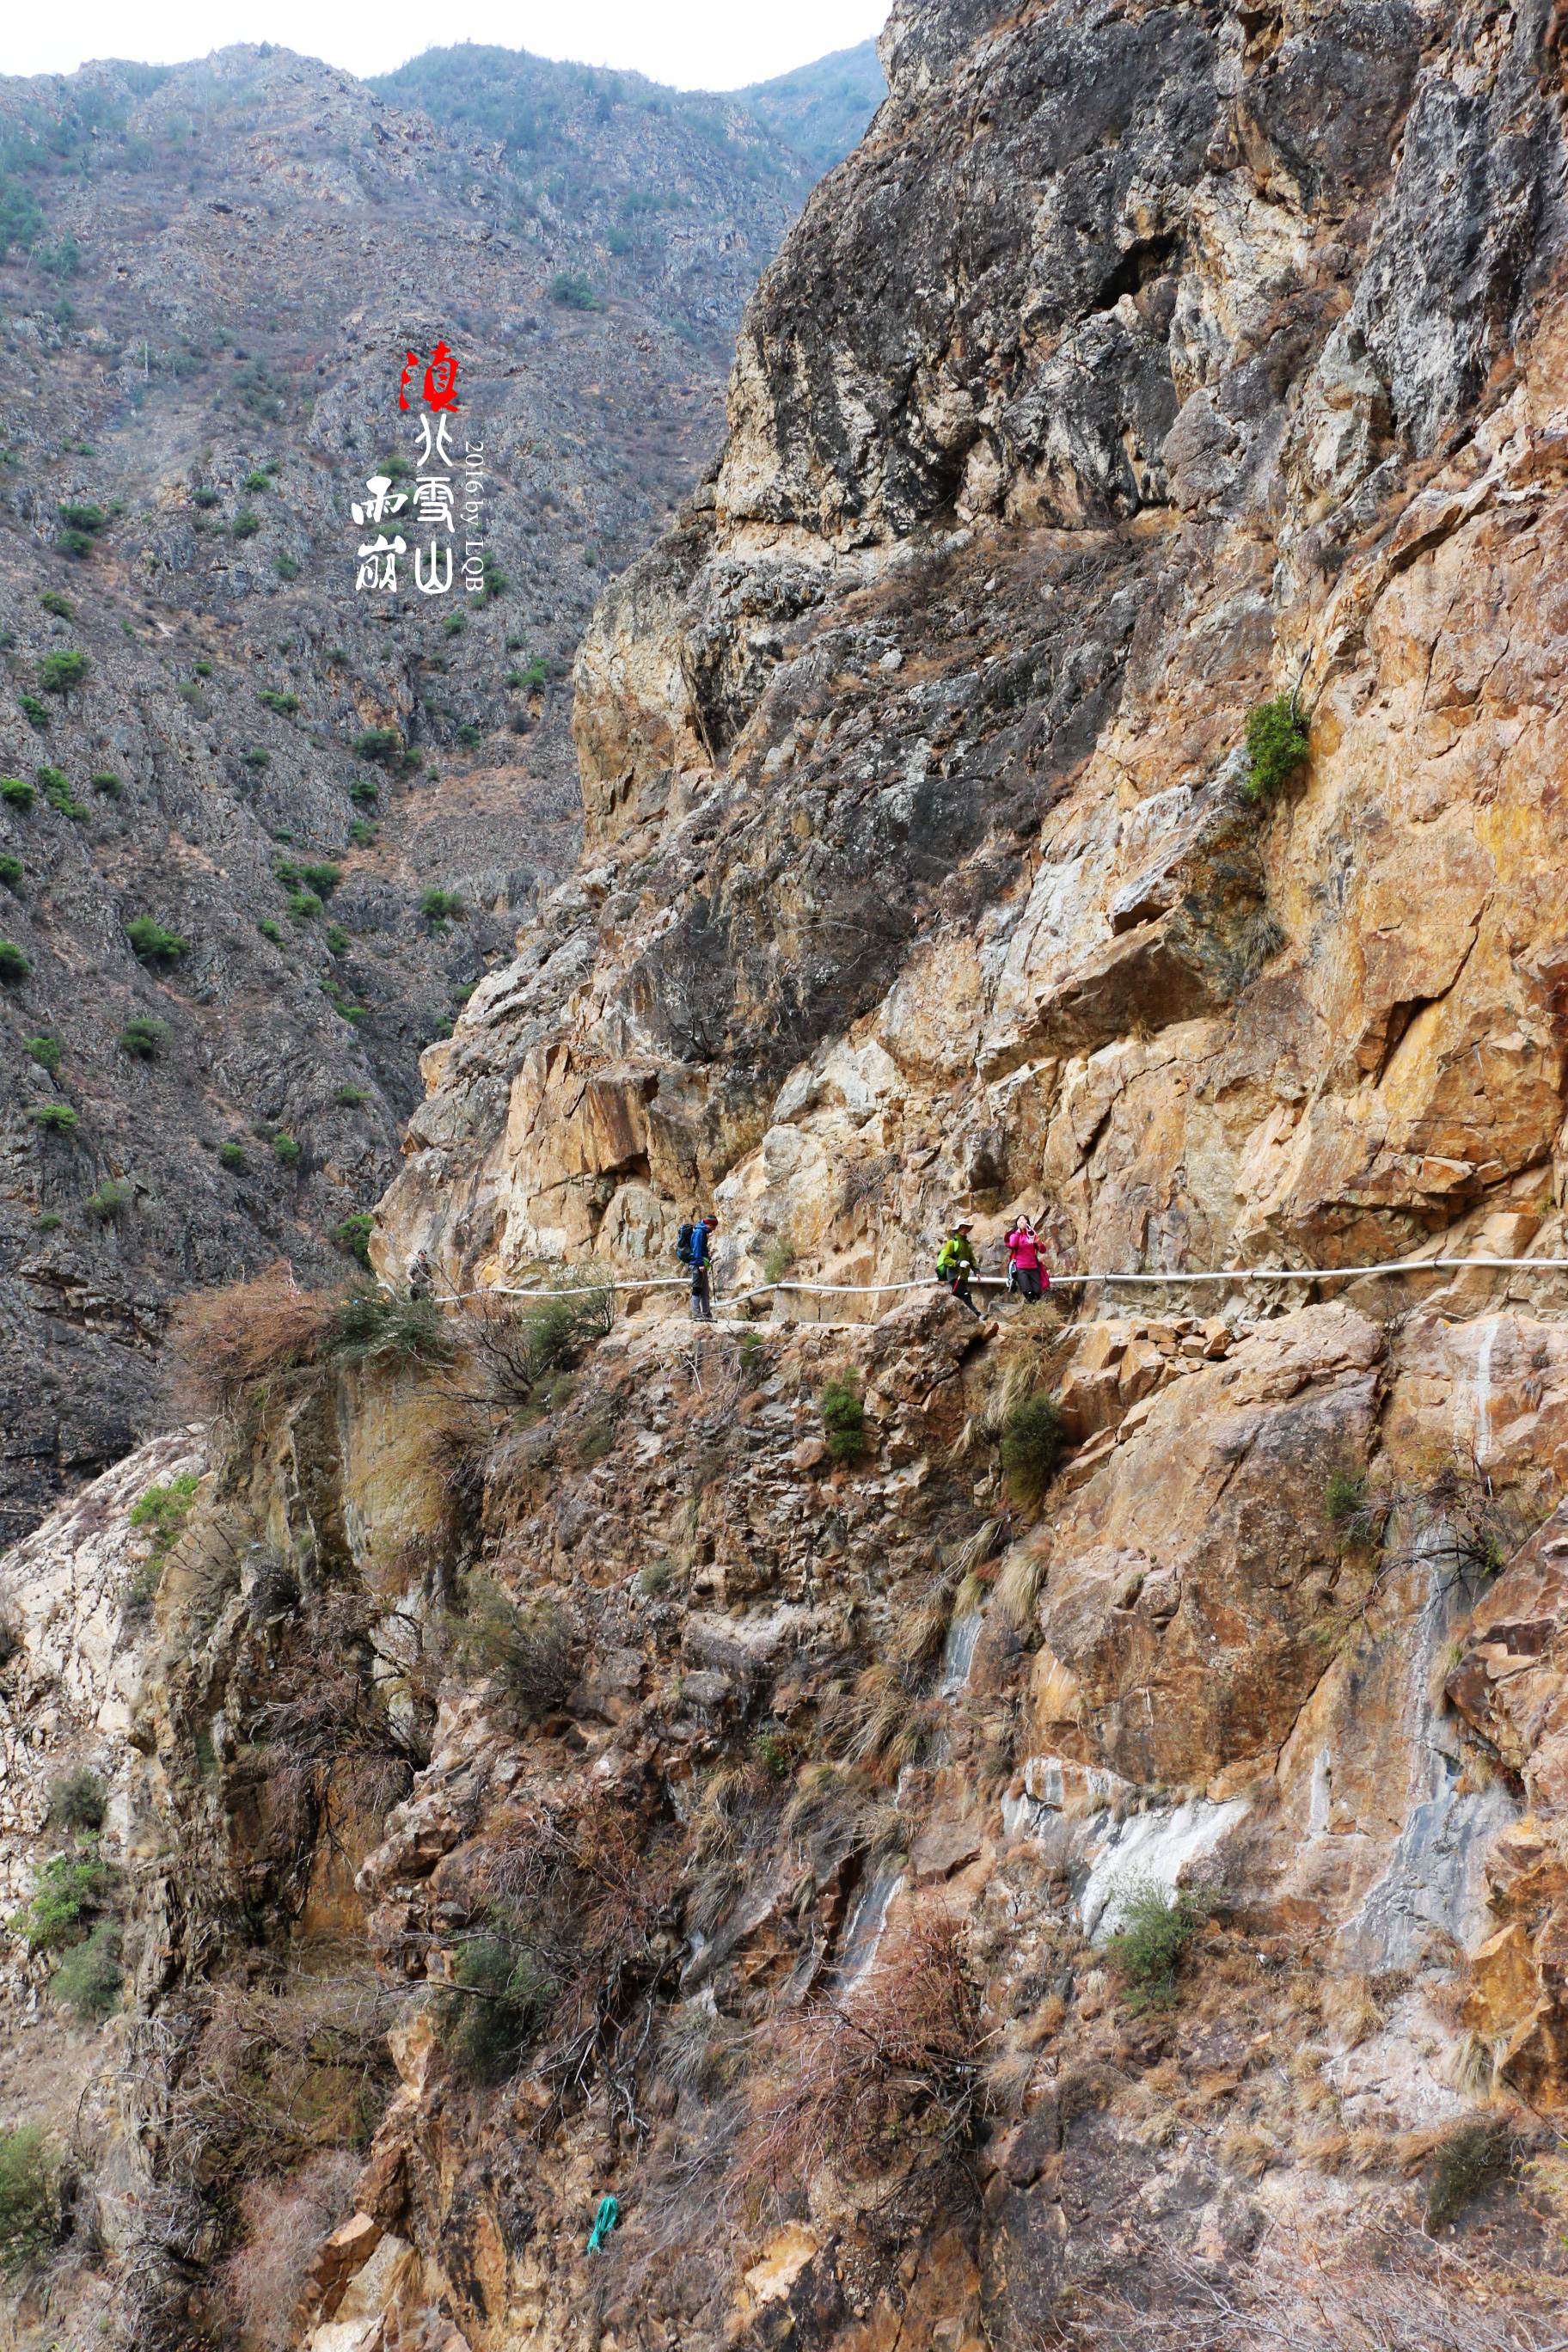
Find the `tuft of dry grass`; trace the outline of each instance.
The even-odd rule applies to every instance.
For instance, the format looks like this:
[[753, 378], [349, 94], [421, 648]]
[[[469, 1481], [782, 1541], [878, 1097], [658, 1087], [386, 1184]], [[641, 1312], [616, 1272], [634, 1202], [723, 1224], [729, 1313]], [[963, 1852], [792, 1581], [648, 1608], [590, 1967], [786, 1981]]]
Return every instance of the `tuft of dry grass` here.
[[203, 1411], [231, 1409], [254, 1384], [312, 1365], [340, 1303], [334, 1294], [300, 1289], [286, 1262], [279, 1262], [250, 1281], [187, 1294], [174, 1307], [170, 1320], [168, 1342], [181, 1395]]
[[221, 2292], [237, 2329], [236, 2352], [286, 2352], [298, 2342], [314, 2263], [326, 2239], [353, 2210], [353, 2191], [360, 2168], [359, 2158], [342, 2150], [319, 2153], [282, 2181], [248, 2181], [240, 2189], [238, 2199], [245, 2241], [223, 2266]]
[[920, 1914], [885, 1949], [885, 1956], [847, 1994], [814, 2004], [784, 2023], [775, 2046], [774, 2063], [753, 2095], [751, 2124], [736, 2159], [742, 2188], [787, 2188], [829, 2167], [847, 2180], [875, 2178], [897, 2165], [927, 2171], [966, 2147], [982, 2105], [984, 2058], [980, 1990], [969, 1965], [965, 1928], [949, 1912]]

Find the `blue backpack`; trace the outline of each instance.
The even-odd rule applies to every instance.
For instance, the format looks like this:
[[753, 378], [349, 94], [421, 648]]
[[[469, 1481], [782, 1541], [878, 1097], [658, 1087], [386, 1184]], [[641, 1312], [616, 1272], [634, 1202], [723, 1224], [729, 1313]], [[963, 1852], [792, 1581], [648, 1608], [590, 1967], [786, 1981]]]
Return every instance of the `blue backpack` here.
[[694, 1227], [690, 1220], [680, 1224], [677, 1237], [676, 1255], [679, 1262], [689, 1265], [692, 1262], [693, 1249]]

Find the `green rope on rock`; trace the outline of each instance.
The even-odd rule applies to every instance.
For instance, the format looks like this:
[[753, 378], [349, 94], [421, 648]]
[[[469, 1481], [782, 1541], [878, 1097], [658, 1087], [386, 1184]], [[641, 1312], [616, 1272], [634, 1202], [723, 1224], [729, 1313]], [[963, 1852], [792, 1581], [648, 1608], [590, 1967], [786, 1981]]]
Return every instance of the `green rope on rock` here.
[[587, 2245], [587, 2252], [599, 2251], [616, 2224], [618, 2218], [618, 2203], [615, 2196], [607, 2194], [601, 2199]]

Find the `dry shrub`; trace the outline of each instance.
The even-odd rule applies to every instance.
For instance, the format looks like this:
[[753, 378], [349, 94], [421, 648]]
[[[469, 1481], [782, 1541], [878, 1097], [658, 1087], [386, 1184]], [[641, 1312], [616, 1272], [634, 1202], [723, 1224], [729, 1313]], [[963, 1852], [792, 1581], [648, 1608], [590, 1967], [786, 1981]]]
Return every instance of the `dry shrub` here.
[[237, 2331], [237, 2352], [289, 2352], [299, 2337], [298, 2323], [312, 2266], [324, 2240], [352, 2213], [360, 2159], [345, 2151], [333, 2149], [316, 2156], [282, 2181], [249, 2181], [239, 2192], [245, 2242], [223, 2266], [223, 2294]]
[[1148, 2235], [1123, 2253], [1120, 2275], [1137, 2284], [1081, 2293], [1049, 2342], [1079, 2352], [1542, 2352], [1562, 2336], [1553, 2282], [1542, 2279], [1543, 2303], [1531, 2310], [1516, 2273], [1492, 2279], [1407, 2227], [1390, 2221], [1354, 2240], [1324, 2245], [1282, 2233], [1269, 2240], [1251, 2272], [1212, 2271], [1187, 2261], [1164, 2241]]
[[339, 1301], [331, 1294], [300, 1289], [288, 1265], [280, 1261], [249, 1282], [190, 1293], [174, 1307], [169, 1328], [169, 1346], [178, 1370], [180, 1392], [203, 1410], [231, 1410], [255, 1384], [296, 1371], [314, 1363]]
[[182, 2178], [215, 2178], [228, 2170], [249, 2178], [279, 2173], [324, 2150], [364, 2147], [396, 2078], [385, 2042], [406, 2000], [405, 1991], [382, 1983], [350, 1962], [338, 1974], [292, 1975], [274, 1987], [248, 1987], [231, 1980], [216, 1985], [199, 2040], [184, 2072], [171, 2114], [170, 2166]]
[[966, 2149], [983, 2100], [981, 1992], [969, 1967], [964, 1926], [945, 1911], [917, 1917], [860, 1982], [842, 1995], [816, 2004], [784, 2023], [776, 2046], [776, 2063], [754, 2098], [751, 2126], [738, 2161], [745, 2183], [785, 2189], [830, 2166], [845, 2179], [873, 2178], [910, 2158], [910, 2169], [922, 2173]]

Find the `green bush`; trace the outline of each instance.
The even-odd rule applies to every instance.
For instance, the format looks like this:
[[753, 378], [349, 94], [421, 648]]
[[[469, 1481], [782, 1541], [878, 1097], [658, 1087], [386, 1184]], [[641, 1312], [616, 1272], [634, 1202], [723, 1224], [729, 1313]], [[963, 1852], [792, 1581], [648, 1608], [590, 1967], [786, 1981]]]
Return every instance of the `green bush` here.
[[124, 789], [122, 780], [115, 772], [101, 771], [93, 772], [89, 780], [94, 789], [109, 799], [117, 799], [121, 797]]
[[849, 1375], [827, 1380], [820, 1391], [818, 1401], [830, 1455], [837, 1463], [853, 1464], [863, 1459], [868, 1449], [863, 1401], [858, 1388]]
[[302, 1148], [297, 1139], [286, 1130], [278, 1130], [272, 1136], [272, 1150], [277, 1160], [287, 1168], [297, 1167], [302, 1156]]
[[346, 1215], [332, 1230], [332, 1238], [337, 1246], [356, 1258], [368, 1269], [371, 1265], [369, 1243], [374, 1229], [374, 1215], [367, 1211]]
[[167, 1023], [153, 1015], [136, 1015], [130, 1020], [119, 1034], [118, 1043], [120, 1049], [135, 1058], [151, 1061], [157, 1058], [167, 1043], [171, 1033]]
[[443, 623], [444, 634], [449, 637], [453, 637], [464, 632], [468, 625], [466, 614], [459, 610], [447, 615]]
[[193, 673], [196, 677], [203, 679], [210, 678], [214, 674], [214, 666], [211, 661], [205, 659], [197, 659], [192, 664]]
[[555, 1988], [540, 1957], [509, 1934], [490, 1933], [474, 1936], [460, 1948], [453, 1973], [454, 1990], [441, 1994], [437, 2013], [438, 2030], [464, 2074], [473, 2083], [489, 2086], [508, 2079], [547, 2012]]
[[33, 1108], [27, 1115], [40, 1129], [48, 1133], [70, 1133], [78, 1129], [79, 1122], [78, 1111], [71, 1105], [57, 1102], [50, 1102]]
[[100, 1777], [89, 1767], [78, 1767], [57, 1778], [51, 1788], [47, 1821], [56, 1830], [96, 1832], [101, 1828], [108, 1807], [108, 1790]]
[[374, 844], [377, 836], [376, 825], [363, 819], [353, 819], [346, 829], [349, 845], [358, 847], [367, 847]]
[[263, 919], [258, 921], [257, 928], [259, 933], [276, 946], [281, 947], [285, 944], [284, 934], [277, 922], [269, 919]]
[[117, 1923], [104, 1919], [94, 1926], [84, 1940], [68, 1953], [51, 1979], [49, 1990], [81, 2025], [101, 2024], [121, 2007], [124, 1979], [120, 1963], [121, 1932]]
[[22, 860], [12, 852], [0, 853], [0, 884], [17, 895], [21, 894], [24, 879], [25, 871]]
[[510, 581], [489, 550], [485, 550], [481, 556], [481, 586], [478, 601], [481, 605], [504, 595], [510, 588]]
[[42, 1212], [37, 1214], [36, 1221], [39, 1231], [51, 1232], [58, 1230], [64, 1222], [58, 1213], [51, 1212]]
[[258, 690], [258, 698], [264, 705], [279, 715], [291, 716], [297, 713], [300, 708], [299, 697], [290, 691], [265, 688]]
[[1298, 713], [1294, 696], [1281, 695], [1254, 708], [1247, 717], [1246, 734], [1247, 772], [1243, 787], [1248, 797], [1259, 803], [1270, 799], [1309, 757], [1309, 735]]
[[1058, 1410], [1053, 1397], [1038, 1391], [1014, 1403], [1004, 1419], [1000, 1437], [1000, 1457], [1010, 1495], [1019, 1507], [1031, 1509], [1038, 1505], [1060, 1461], [1064, 1444]]
[[304, 864], [300, 870], [301, 878], [306, 887], [317, 893], [323, 900], [331, 896], [342, 879], [342, 870], [336, 864], [318, 862]]
[[64, 694], [82, 683], [92, 667], [87, 654], [76, 648], [58, 648], [46, 656], [38, 666], [38, 681], [47, 692]]
[[69, 622], [75, 620], [75, 608], [70, 600], [60, 592], [46, 591], [37, 598], [41, 608], [51, 614]]
[[0, 799], [8, 806], [25, 813], [31, 810], [37, 796], [37, 787], [32, 782], [16, 778], [0, 779]]
[[312, 919], [322, 912], [322, 901], [312, 890], [295, 890], [288, 898], [288, 910], [297, 922]]
[[60, 814], [73, 819], [84, 818], [89, 813], [86, 805], [75, 798], [68, 777], [62, 770], [50, 764], [43, 764], [37, 770], [37, 779], [47, 803]]
[[379, 804], [380, 789], [374, 780], [363, 777], [354, 779], [348, 787], [348, 796], [359, 805], [374, 808]]
[[251, 493], [268, 491], [272, 486], [269, 476], [258, 470], [253, 470], [245, 477], [240, 486], [243, 490]]
[[36, 1064], [52, 1076], [58, 1073], [63, 1058], [63, 1050], [58, 1040], [47, 1035], [37, 1035], [26, 1040], [26, 1050]]
[[191, 497], [193, 505], [203, 510], [210, 510], [220, 504], [220, 493], [209, 486], [200, 486], [192, 490]]
[[325, 935], [325, 943], [330, 953], [339, 957], [348, 952], [352, 945], [351, 936], [341, 925], [333, 924], [329, 927]]
[[49, 725], [49, 715], [47, 706], [30, 693], [22, 692], [17, 695], [17, 707], [31, 726], [41, 732]]
[[371, 1100], [369, 1089], [350, 1084], [339, 1088], [334, 1098], [338, 1105], [346, 1108], [357, 1108]]
[[356, 739], [353, 748], [355, 756], [388, 767], [395, 767], [403, 753], [402, 740], [396, 730], [392, 728], [375, 728], [365, 730]]
[[448, 1628], [458, 1660], [468, 1672], [495, 1679], [531, 1722], [558, 1711], [579, 1676], [578, 1646], [569, 1620], [555, 1600], [547, 1592], [519, 1607], [489, 1578], [470, 1576], [463, 1612]]
[[465, 903], [460, 896], [437, 887], [424, 891], [420, 903], [420, 912], [428, 921], [438, 922], [461, 919], [466, 911]]
[[1180, 1968], [1189, 1947], [1208, 1916], [1208, 1905], [1186, 1889], [1172, 1894], [1155, 1881], [1141, 1879], [1124, 1888], [1119, 1900], [1121, 1927], [1107, 1939], [1106, 1950], [1127, 1989], [1130, 2005], [1137, 2009], [1166, 2008], [1174, 2003]]
[[276, 554], [274, 558], [274, 570], [278, 577], [287, 584], [298, 579], [301, 567], [299, 560], [285, 551]]
[[550, 281], [549, 293], [551, 300], [563, 307], [578, 311], [596, 311], [604, 307], [588, 278], [583, 273], [556, 272]]
[[189, 953], [189, 942], [183, 937], [169, 930], [153, 918], [144, 916], [133, 919], [125, 925], [125, 936], [138, 960], [145, 963], [175, 961]]
[[107, 1873], [94, 1853], [54, 1856], [36, 1873], [33, 1890], [26, 1906], [10, 1918], [9, 1927], [26, 1941], [31, 1952], [62, 1950], [81, 1939], [84, 1915], [95, 1908], [107, 1883]]
[[149, 1533], [151, 1556], [161, 1563], [183, 1533], [200, 1482], [197, 1474], [186, 1473], [149, 1488], [132, 1506], [128, 1516], [131, 1528]]
[[109, 517], [102, 508], [95, 503], [82, 502], [61, 502], [57, 509], [61, 521], [70, 530], [95, 537], [106, 528]]
[[1355, 1518], [1365, 1504], [1368, 1491], [1367, 1476], [1341, 1468], [1331, 1473], [1326, 1486], [1324, 1502], [1325, 1515], [1331, 1525], [1341, 1526]]
[[255, 772], [263, 772], [270, 766], [270, 755], [263, 747], [251, 747], [240, 755], [242, 765]]
[[351, 1361], [442, 1364], [451, 1361], [456, 1350], [435, 1299], [397, 1297], [374, 1288], [353, 1290], [335, 1312], [325, 1336], [327, 1351]]
[[117, 1223], [134, 1201], [134, 1187], [125, 1180], [110, 1178], [105, 1181], [82, 1202], [85, 1212], [97, 1222], [104, 1223]]
[[20, 947], [7, 939], [0, 937], [0, 982], [14, 984], [22, 982], [29, 976], [31, 970], [30, 961]]
[[220, 1163], [224, 1168], [237, 1172], [245, 1172], [248, 1167], [248, 1160], [244, 1147], [237, 1140], [230, 1139], [221, 1145], [217, 1155]]
[[28, 2125], [0, 2132], [0, 2261], [10, 2273], [19, 2271], [46, 2252], [58, 2234], [60, 2224], [60, 2197], [58, 2165], [42, 2127]]
[[252, 509], [241, 508], [235, 515], [230, 527], [232, 537], [237, 541], [247, 541], [258, 534], [262, 527], [260, 519]]

